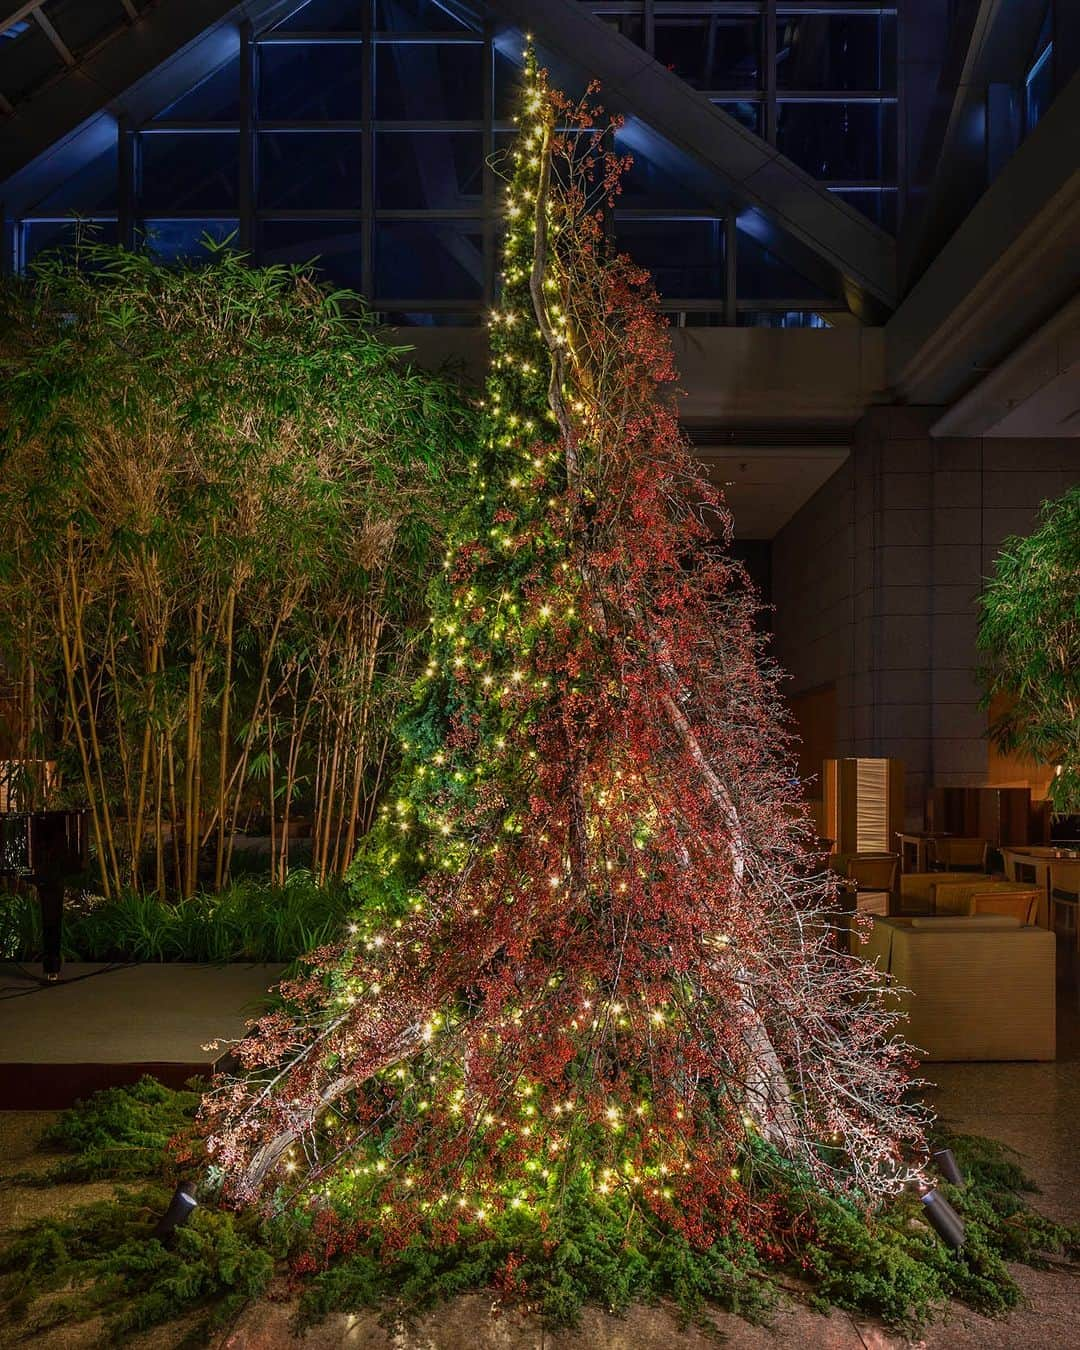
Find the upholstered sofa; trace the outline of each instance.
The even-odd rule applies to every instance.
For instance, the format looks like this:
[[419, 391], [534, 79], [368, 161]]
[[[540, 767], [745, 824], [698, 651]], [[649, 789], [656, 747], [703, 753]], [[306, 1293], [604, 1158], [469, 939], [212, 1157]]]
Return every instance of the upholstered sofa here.
[[1055, 1056], [1055, 935], [1047, 930], [1020, 924], [1015, 918], [1001, 914], [970, 917], [876, 917], [862, 954], [892, 976], [898, 988], [892, 997], [909, 1019], [904, 1034], [930, 1060], [1052, 1060]]

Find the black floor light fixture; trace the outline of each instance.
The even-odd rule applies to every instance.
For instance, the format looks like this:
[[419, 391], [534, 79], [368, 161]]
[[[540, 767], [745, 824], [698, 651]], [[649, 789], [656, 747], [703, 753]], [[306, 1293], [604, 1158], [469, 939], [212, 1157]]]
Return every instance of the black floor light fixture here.
[[954, 1250], [958, 1250], [964, 1244], [965, 1232], [963, 1221], [946, 1199], [937, 1189], [933, 1189], [922, 1195], [926, 1218], [945, 1244]]
[[945, 1148], [934, 1152], [931, 1156], [940, 1174], [944, 1180], [954, 1185], [961, 1186], [965, 1184], [965, 1178], [959, 1166], [951, 1149]]
[[182, 1186], [177, 1186], [166, 1211], [154, 1228], [152, 1236], [158, 1239], [163, 1240], [171, 1236], [176, 1229], [185, 1225], [198, 1204], [194, 1196]]

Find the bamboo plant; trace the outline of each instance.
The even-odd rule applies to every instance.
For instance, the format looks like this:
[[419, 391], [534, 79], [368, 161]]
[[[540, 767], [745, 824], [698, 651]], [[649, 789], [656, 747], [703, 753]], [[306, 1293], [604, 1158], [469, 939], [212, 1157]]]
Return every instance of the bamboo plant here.
[[9, 690], [0, 707], [0, 753], [17, 771], [23, 805], [68, 804], [86, 807], [100, 888], [107, 897], [131, 886], [192, 895], [198, 884], [225, 885], [233, 868], [236, 831], [250, 821], [269, 834], [271, 880], [283, 883], [298, 816], [312, 822], [312, 864], [319, 878], [342, 872], [370, 819], [388, 763], [388, 731], [397, 697], [411, 679], [426, 573], [441, 554], [442, 523], [456, 496], [472, 413], [451, 380], [419, 372], [382, 340], [357, 296], [320, 287], [301, 267], [251, 268], [239, 254], [213, 247], [200, 264], [172, 267], [148, 255], [88, 243], [77, 258], [55, 256], [3, 290], [0, 516], [0, 674]]

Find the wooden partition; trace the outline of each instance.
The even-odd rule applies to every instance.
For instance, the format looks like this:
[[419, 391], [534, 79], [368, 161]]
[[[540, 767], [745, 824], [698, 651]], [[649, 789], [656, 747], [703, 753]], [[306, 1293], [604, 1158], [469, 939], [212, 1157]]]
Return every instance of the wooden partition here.
[[946, 787], [932, 789], [927, 802], [926, 825], [928, 831], [945, 833], [957, 836], [982, 838], [997, 846], [1017, 846], [1036, 841], [1032, 823], [1031, 789], [1027, 787], [997, 788]]
[[824, 819], [826, 836], [834, 840], [834, 851], [841, 854], [894, 852], [896, 845], [896, 834], [904, 829], [904, 763], [897, 759], [859, 757], [861, 758], [826, 759], [823, 764]]

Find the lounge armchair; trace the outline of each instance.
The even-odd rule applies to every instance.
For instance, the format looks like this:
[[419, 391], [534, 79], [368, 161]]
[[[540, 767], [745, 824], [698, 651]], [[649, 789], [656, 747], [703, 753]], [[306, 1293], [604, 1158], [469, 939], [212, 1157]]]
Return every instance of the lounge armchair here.
[[936, 886], [933, 893], [935, 915], [971, 916], [988, 914], [1011, 915], [1022, 925], [1033, 925], [1037, 923], [1041, 900], [1045, 897], [1038, 887], [1006, 881], [953, 880], [949, 883]]

